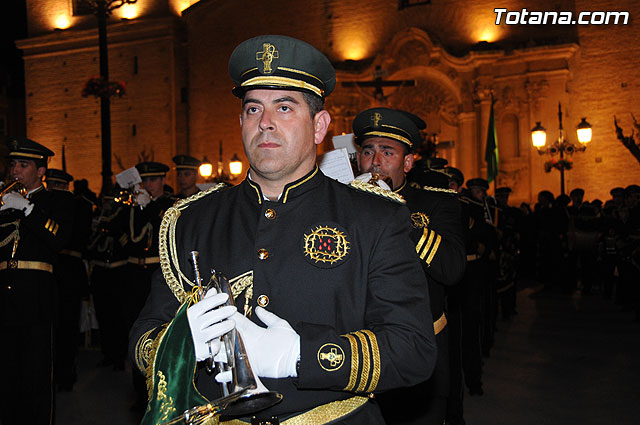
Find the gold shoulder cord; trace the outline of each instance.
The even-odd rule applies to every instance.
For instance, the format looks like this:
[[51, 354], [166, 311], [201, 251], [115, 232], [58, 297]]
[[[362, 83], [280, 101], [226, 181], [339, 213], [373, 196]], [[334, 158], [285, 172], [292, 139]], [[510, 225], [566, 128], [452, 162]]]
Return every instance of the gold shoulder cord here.
[[354, 180], [348, 185], [351, 187], [365, 192], [372, 193], [401, 204], [406, 204], [406, 200], [400, 195], [389, 190], [386, 190], [377, 185], [372, 184], [359, 180]]
[[[181, 211], [187, 208], [189, 204], [209, 194], [226, 187], [225, 183], [220, 183], [204, 191], [199, 192], [187, 198], [179, 200], [164, 213], [159, 232], [159, 252], [161, 269], [166, 282], [179, 302], [184, 303], [190, 295], [185, 291], [185, 284], [192, 288], [193, 284], [182, 272], [179, 266], [175, 236], [177, 221], [181, 214]], [[177, 278], [172, 269], [172, 263], [178, 275]]]

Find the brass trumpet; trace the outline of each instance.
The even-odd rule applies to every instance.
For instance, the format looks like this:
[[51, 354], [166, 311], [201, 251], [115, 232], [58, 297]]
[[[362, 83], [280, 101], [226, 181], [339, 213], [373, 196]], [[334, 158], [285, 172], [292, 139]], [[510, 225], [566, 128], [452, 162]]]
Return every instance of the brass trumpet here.
[[4, 205], [2, 199], [5, 194], [12, 192], [18, 192], [21, 196], [26, 197], [28, 191], [24, 185], [18, 180], [15, 180], [9, 184], [0, 191], [0, 205]]
[[136, 195], [135, 191], [131, 189], [121, 189], [113, 198], [114, 202], [129, 206], [137, 206]]

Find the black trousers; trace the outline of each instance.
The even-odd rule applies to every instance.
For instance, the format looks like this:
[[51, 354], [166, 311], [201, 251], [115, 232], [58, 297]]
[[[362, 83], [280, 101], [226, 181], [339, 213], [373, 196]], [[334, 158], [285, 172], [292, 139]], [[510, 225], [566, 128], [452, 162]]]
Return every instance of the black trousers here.
[[95, 265], [91, 274], [91, 286], [96, 314], [100, 330], [101, 348], [105, 360], [119, 367], [124, 368], [124, 363], [127, 355], [129, 323], [125, 308], [126, 298], [128, 296], [126, 284], [124, 280], [126, 266], [107, 268]]
[[7, 326], [1, 326], [1, 330], [5, 344], [0, 353], [0, 382], [2, 382], [0, 393], [0, 417], [3, 425], [25, 424], [38, 425], [53, 424], [54, 415], [55, 395], [53, 377], [53, 327], [51, 323], [36, 323], [27, 325]]
[[58, 386], [70, 390], [76, 380], [76, 364], [80, 335], [80, 327], [79, 322], [82, 298], [88, 295], [88, 280], [86, 270], [82, 259], [65, 255], [60, 255], [56, 274], [59, 284], [59, 295], [58, 322], [56, 336], [56, 355], [55, 359], [56, 379]]

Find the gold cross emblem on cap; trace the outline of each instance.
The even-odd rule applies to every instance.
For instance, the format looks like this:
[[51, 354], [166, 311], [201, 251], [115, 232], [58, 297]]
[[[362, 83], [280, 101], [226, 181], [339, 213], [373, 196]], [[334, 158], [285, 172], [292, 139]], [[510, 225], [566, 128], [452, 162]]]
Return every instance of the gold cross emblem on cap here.
[[371, 121], [372, 121], [374, 127], [378, 127], [381, 120], [382, 120], [382, 116], [379, 112], [375, 112], [371, 117]]
[[264, 66], [263, 73], [268, 74], [272, 72], [271, 65], [273, 59], [279, 58], [279, 52], [273, 44], [267, 43], [263, 43], [263, 50], [256, 53], [256, 60], [262, 61]]

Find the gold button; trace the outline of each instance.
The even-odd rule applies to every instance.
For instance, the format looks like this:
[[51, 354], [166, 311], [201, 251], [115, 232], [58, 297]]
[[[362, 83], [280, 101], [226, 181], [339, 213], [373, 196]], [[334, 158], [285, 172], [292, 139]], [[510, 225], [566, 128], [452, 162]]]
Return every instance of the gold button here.
[[276, 211], [270, 208], [265, 210], [265, 217], [270, 220], [274, 220], [276, 217]]
[[8, 290], [12, 290], [12, 286], [10, 285], [8, 285], [7, 288]]
[[269, 304], [269, 300], [268, 296], [264, 295], [260, 295], [257, 300], [258, 305], [264, 308], [265, 307]]
[[258, 251], [258, 257], [260, 260], [264, 260], [268, 258], [269, 256], [269, 252], [265, 249], [261, 249], [259, 250]]

